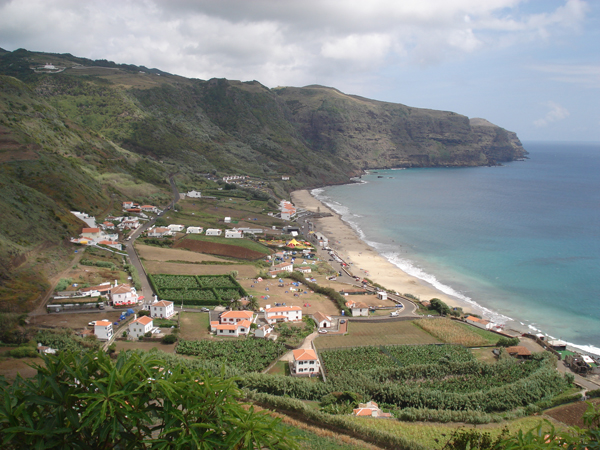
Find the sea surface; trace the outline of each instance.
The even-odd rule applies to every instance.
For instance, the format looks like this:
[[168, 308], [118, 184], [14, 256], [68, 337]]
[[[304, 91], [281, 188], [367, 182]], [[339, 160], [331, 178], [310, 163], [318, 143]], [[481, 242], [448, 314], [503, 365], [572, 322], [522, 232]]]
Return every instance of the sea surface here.
[[500, 323], [517, 323], [533, 331], [564, 340], [588, 352], [600, 354], [600, 143], [566, 143], [528, 142], [523, 144], [530, 158], [495, 167], [376, 170], [362, 177], [362, 183], [316, 189], [311, 193], [336, 211], [357, 231], [360, 237], [387, 259], [406, 272], [431, 284], [440, 290], [472, 304], [473, 309]]

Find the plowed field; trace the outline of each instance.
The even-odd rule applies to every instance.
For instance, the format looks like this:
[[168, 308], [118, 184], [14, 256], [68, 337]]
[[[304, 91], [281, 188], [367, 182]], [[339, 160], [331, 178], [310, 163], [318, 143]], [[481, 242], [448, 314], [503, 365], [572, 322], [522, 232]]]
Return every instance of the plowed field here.
[[[580, 401], [578, 402], [554, 408], [545, 412], [545, 414], [553, 418], [570, 426], [577, 426], [581, 428], [585, 427], [583, 420], [583, 415], [586, 411], [588, 406], [586, 402]], [[592, 399], [590, 402], [595, 405], [600, 404], [600, 399]]]
[[177, 248], [184, 248], [192, 251], [211, 254], [220, 256], [224, 256], [248, 260], [255, 260], [266, 256], [262, 253], [237, 246], [189, 239], [183, 239], [176, 243], [174, 247]]

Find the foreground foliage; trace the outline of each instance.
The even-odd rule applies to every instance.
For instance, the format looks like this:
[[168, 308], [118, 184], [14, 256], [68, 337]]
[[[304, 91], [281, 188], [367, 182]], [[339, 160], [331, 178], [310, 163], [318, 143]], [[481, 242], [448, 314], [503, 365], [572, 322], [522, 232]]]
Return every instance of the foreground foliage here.
[[235, 380], [211, 375], [207, 372], [192, 371], [181, 365], [166, 367], [163, 360], [157, 359], [155, 354], [124, 353], [114, 362], [103, 352], [65, 352], [58, 357], [44, 356], [44, 365], [36, 366], [39, 374], [34, 378], [26, 380], [19, 377], [12, 386], [0, 377], [0, 441], [3, 449], [55, 448], [66, 449], [106, 449], [110, 448], [135, 449], [195, 448], [200, 449], [252, 449], [259, 448], [282, 449], [296, 448], [288, 430], [278, 426], [279, 420], [252, 408], [245, 409], [237, 400], [243, 394], [235, 387]]

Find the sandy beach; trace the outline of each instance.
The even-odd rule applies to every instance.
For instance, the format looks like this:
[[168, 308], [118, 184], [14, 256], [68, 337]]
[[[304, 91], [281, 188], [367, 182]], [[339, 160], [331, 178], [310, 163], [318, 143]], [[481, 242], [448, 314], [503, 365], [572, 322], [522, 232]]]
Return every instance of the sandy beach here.
[[454, 297], [449, 296], [421, 280], [406, 273], [394, 265], [361, 240], [352, 228], [341, 219], [339, 215], [315, 198], [306, 190], [302, 190], [291, 193], [292, 202], [298, 207], [314, 212], [329, 212], [333, 216], [311, 220], [315, 225], [315, 229], [325, 234], [330, 240], [329, 246], [335, 250], [343, 259], [351, 265], [350, 270], [355, 275], [368, 278], [374, 282], [402, 294], [408, 293], [414, 295], [422, 300], [429, 300], [437, 297], [452, 307], [462, 307], [465, 311], [472, 310], [472, 306]]

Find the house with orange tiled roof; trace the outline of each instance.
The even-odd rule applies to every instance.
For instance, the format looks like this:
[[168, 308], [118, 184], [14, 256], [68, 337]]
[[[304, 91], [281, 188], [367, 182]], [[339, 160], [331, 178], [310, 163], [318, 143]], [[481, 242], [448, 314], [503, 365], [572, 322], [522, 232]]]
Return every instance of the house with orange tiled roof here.
[[80, 234], [82, 238], [90, 239], [95, 241], [101, 239], [101, 232], [99, 228], [83, 228]]
[[352, 414], [355, 416], [369, 417], [382, 418], [392, 418], [393, 416], [389, 413], [384, 413], [378, 406], [375, 402], [370, 401], [366, 403], [360, 403], [357, 408], [354, 409]]
[[319, 328], [330, 328], [332, 325], [332, 318], [329, 316], [324, 314], [319, 311], [313, 314], [313, 318], [317, 324], [318, 329]]
[[156, 206], [150, 205], [142, 205], [140, 208], [141, 210], [145, 212], [149, 212], [158, 213], [158, 209]]
[[271, 324], [290, 321], [293, 322], [302, 320], [302, 311], [301, 307], [297, 306], [281, 306], [279, 307], [265, 308], [264, 313], [264, 317], [267, 322]]
[[217, 321], [210, 321], [211, 332], [214, 332], [217, 336], [221, 336], [238, 337], [242, 335], [247, 335], [249, 332], [251, 324], [250, 320], [242, 320], [236, 323], [220, 323]]
[[231, 311], [226, 311], [220, 314], [220, 323], [234, 324], [244, 320], [248, 320], [252, 321], [254, 315], [252, 311]]
[[105, 245], [112, 248], [119, 250], [122, 250], [122, 244], [119, 243], [119, 242], [107, 240], [102, 240], [97, 243], [100, 245]]
[[150, 316], [143, 316], [137, 318], [129, 324], [129, 337], [134, 339], [138, 339], [141, 335], [142, 336], [148, 332], [150, 332], [154, 329], [153, 320]]
[[150, 237], [160, 237], [171, 236], [172, 232], [169, 228], [165, 227], [156, 227], [149, 230], [148, 229], [147, 236]]
[[99, 340], [108, 340], [112, 338], [113, 334], [112, 322], [105, 320], [101, 320], [96, 322], [94, 325], [94, 333]]
[[351, 311], [353, 317], [359, 316], [363, 316], [368, 317], [369, 315], [368, 305], [362, 302], [347, 301], [344, 306], [348, 307]]
[[320, 367], [319, 360], [314, 350], [310, 349], [297, 349], [292, 351], [293, 356], [293, 360], [290, 365], [290, 370], [293, 375], [300, 375], [309, 376], [317, 374], [320, 372]]
[[483, 329], [487, 329], [491, 328], [493, 324], [490, 322], [486, 320], [473, 316], [469, 316], [465, 318], [465, 321], [470, 324], [478, 327]]
[[174, 309], [174, 303], [170, 301], [166, 301], [156, 301], [150, 305], [150, 311], [151, 317], [156, 318], [165, 318], [167, 319], [171, 317], [175, 314]]

